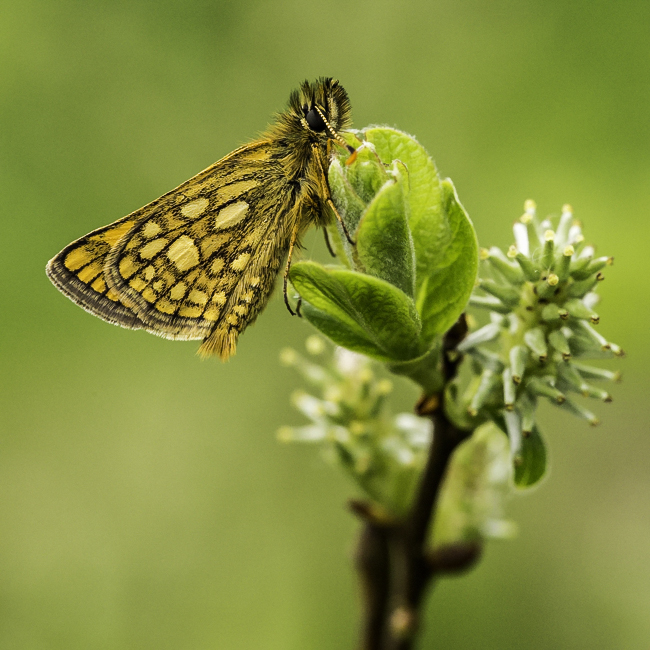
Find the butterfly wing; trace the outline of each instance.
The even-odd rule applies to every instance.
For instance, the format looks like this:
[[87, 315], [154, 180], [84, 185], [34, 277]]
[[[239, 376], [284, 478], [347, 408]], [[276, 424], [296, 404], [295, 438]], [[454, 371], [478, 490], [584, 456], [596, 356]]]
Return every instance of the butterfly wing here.
[[60, 291], [84, 309], [108, 322], [132, 329], [141, 329], [145, 327], [136, 314], [122, 303], [117, 292], [106, 283], [103, 270], [106, 258], [111, 249], [138, 221], [135, 213], [102, 228], [98, 229], [75, 241], [66, 247], [47, 264], [46, 271], [48, 277]]
[[293, 188], [284, 175], [281, 163], [269, 141], [261, 141], [242, 147], [170, 192], [118, 222], [90, 234], [67, 247], [48, 264], [48, 274], [58, 288], [84, 308], [107, 321], [130, 328], [142, 328], [157, 335], [175, 339], [206, 339], [200, 351], [226, 358], [234, 352], [238, 334], [253, 321], [266, 302], [289, 245], [292, 229], [300, 212]]

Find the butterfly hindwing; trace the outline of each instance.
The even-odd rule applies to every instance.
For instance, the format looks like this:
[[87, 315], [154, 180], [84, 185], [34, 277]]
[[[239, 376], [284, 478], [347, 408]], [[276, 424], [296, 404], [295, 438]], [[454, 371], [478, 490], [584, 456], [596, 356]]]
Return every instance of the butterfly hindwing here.
[[132, 310], [121, 303], [118, 293], [107, 284], [103, 271], [107, 255], [113, 247], [138, 221], [132, 214], [109, 225], [94, 231], [68, 245], [47, 264], [46, 271], [49, 278], [64, 294], [87, 311], [109, 322], [131, 329], [142, 329], [144, 325]]

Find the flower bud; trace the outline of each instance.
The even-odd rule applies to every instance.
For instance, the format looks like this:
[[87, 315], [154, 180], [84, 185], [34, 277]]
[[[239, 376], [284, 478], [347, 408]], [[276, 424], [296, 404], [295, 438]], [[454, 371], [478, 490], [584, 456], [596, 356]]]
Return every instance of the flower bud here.
[[553, 347], [556, 350], [561, 353], [563, 361], [568, 361], [571, 357], [571, 352], [568, 340], [560, 328], [549, 333], [548, 338], [549, 342]]
[[521, 269], [517, 266], [512, 264], [497, 247], [492, 247], [488, 252], [486, 259], [499, 274], [508, 282], [514, 285], [518, 285], [523, 283], [525, 279]]
[[514, 409], [514, 404], [515, 404], [517, 388], [515, 383], [513, 380], [510, 368], [506, 368], [503, 372], [502, 377], [504, 392], [504, 401], [505, 409], [510, 411]]
[[565, 308], [573, 318], [589, 320], [596, 325], [599, 321], [599, 316], [585, 305], [582, 301], [576, 298], [572, 298], [564, 303]]
[[526, 383], [526, 389], [534, 395], [546, 397], [559, 404], [563, 403], [566, 399], [565, 395], [553, 386], [554, 381], [552, 377], [531, 377]]
[[511, 374], [512, 379], [515, 384], [520, 384], [525, 373], [526, 366], [530, 356], [527, 347], [522, 345], [516, 345], [511, 348], [509, 355]]
[[510, 306], [511, 308], [516, 306], [520, 300], [520, 292], [516, 289], [499, 284], [493, 280], [488, 280], [479, 281], [479, 287], [497, 298], [506, 305]]
[[486, 325], [478, 330], [471, 333], [457, 346], [457, 350], [462, 352], [476, 346], [481, 343], [492, 341], [496, 339], [500, 333], [501, 329], [499, 325], [493, 322]]
[[479, 385], [470, 403], [468, 410], [470, 415], [475, 416], [478, 414], [479, 409], [485, 405], [492, 395], [494, 389], [498, 386], [499, 378], [492, 370], [486, 369], [482, 373]]
[[540, 277], [540, 269], [537, 268], [529, 258], [520, 252], [515, 255], [516, 260], [520, 266], [523, 273], [526, 279], [531, 282], [536, 282]]
[[545, 231], [544, 236], [545, 241], [542, 256], [542, 263], [545, 268], [549, 270], [553, 268], [554, 263], [555, 241], [554, 243], [555, 234], [551, 229]]
[[586, 279], [579, 281], [573, 281], [569, 286], [567, 290], [567, 294], [569, 297], [580, 298], [584, 297], [596, 285], [599, 280], [598, 275], [594, 275], [586, 278]]
[[548, 356], [548, 352], [544, 330], [540, 327], [536, 327], [526, 331], [524, 335], [524, 341], [526, 344], [541, 363], [545, 362]]

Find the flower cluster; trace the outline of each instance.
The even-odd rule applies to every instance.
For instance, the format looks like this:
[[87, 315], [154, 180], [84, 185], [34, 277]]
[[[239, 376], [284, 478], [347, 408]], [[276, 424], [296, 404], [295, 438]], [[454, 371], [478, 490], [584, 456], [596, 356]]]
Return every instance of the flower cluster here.
[[377, 376], [370, 358], [337, 347], [333, 355], [327, 354], [331, 349], [320, 337], [312, 336], [306, 340], [307, 357], [289, 347], [281, 352], [281, 363], [297, 370], [319, 394], [314, 395], [301, 390], [293, 393], [294, 406], [311, 422], [305, 426], [281, 428], [278, 433], [279, 440], [320, 444], [328, 460], [343, 467], [372, 501], [383, 506], [394, 514], [403, 512], [408, 504], [431, 439], [430, 422], [407, 413], [391, 416], [386, 398], [392, 390], [392, 381]]
[[546, 398], [554, 405], [595, 425], [598, 421], [597, 416], [570, 396], [574, 394], [609, 402], [611, 395], [593, 382], [619, 380], [619, 373], [585, 364], [585, 360], [610, 358], [623, 355], [621, 348], [603, 337], [595, 328], [600, 320], [595, 308], [599, 299], [596, 290], [598, 283], [604, 279], [603, 270], [612, 263], [612, 258], [595, 256], [594, 247], [585, 244], [581, 226], [574, 218], [571, 206], [564, 205], [556, 230], [549, 219], [538, 220], [534, 201], [526, 201], [524, 214], [513, 226], [515, 242], [505, 254], [498, 248], [481, 249], [482, 271], [477, 290], [470, 299], [470, 305], [489, 311], [489, 322], [471, 333], [457, 348], [472, 358], [475, 374], [460, 402], [469, 419], [493, 419], [507, 430], [515, 464], [522, 462], [522, 441], [536, 433], [536, 409], [539, 398]]
[[[329, 462], [344, 469], [370, 501], [375, 519], [397, 520], [407, 512], [431, 442], [431, 422], [409, 413], [391, 414], [388, 401], [393, 385], [390, 380], [380, 377], [381, 366], [368, 358], [339, 347], [334, 349], [318, 336], [310, 336], [306, 342], [306, 355], [288, 347], [281, 352], [282, 365], [294, 368], [313, 389], [309, 392], [300, 389], [293, 394], [293, 404], [310, 422], [302, 426], [282, 427], [277, 433], [281, 441], [317, 444]], [[461, 541], [512, 536], [514, 525], [503, 518], [504, 497], [509, 492], [511, 471], [506, 437], [489, 425], [480, 427], [459, 449], [450, 466], [441, 498], [433, 536], [433, 546]]]

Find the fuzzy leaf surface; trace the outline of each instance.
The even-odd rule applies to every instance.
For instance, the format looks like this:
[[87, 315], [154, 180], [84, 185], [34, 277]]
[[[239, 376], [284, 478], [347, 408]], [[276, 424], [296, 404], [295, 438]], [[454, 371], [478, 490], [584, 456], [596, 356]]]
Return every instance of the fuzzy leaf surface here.
[[444, 332], [452, 326], [466, 307], [475, 283], [478, 267], [478, 245], [474, 228], [457, 196], [455, 188], [449, 179], [442, 181], [443, 195], [443, 205], [448, 237], [441, 249], [434, 265], [429, 268], [429, 274], [421, 284], [417, 298], [418, 309], [423, 321], [423, 337], [428, 339]]
[[408, 223], [407, 204], [404, 191], [406, 169], [403, 174], [396, 170], [394, 178], [385, 182], [365, 211], [357, 231], [357, 251], [361, 262], [366, 272], [390, 283], [400, 289], [410, 297], [414, 297], [415, 271], [415, 253]]
[[474, 284], [478, 265], [478, 247], [473, 226], [458, 199], [450, 181], [441, 182], [434, 164], [424, 148], [411, 137], [394, 129], [382, 127], [364, 130], [365, 139], [373, 143], [380, 158], [386, 163], [398, 158], [408, 168], [409, 192], [407, 198], [409, 213], [408, 217], [416, 258], [415, 298], [418, 311], [423, 318], [423, 339], [429, 340], [445, 331], [453, 324], [465, 307]]
[[300, 262], [293, 265], [290, 274], [291, 281], [303, 300], [302, 313], [314, 326], [339, 345], [385, 362], [404, 361], [417, 357], [424, 352], [419, 343], [420, 320], [413, 302], [404, 292], [379, 278], [339, 268], [326, 268], [312, 262]]

